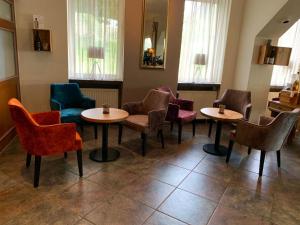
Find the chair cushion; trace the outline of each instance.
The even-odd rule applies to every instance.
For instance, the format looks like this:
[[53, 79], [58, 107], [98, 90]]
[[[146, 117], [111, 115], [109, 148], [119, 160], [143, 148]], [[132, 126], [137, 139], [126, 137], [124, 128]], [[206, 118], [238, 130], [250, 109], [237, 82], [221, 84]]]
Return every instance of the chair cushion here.
[[179, 110], [178, 120], [182, 122], [190, 122], [194, 120], [195, 118], [196, 120], [196, 113], [197, 115], [196, 111], [195, 111]]
[[144, 132], [147, 131], [147, 130], [149, 127], [148, 115], [131, 115], [124, 121], [124, 125], [128, 126], [136, 130]]
[[82, 140], [78, 132], [76, 132], [75, 146], [75, 150], [79, 150], [82, 149]]
[[81, 114], [81, 112], [84, 110], [81, 108], [67, 108], [69, 109], [65, 109], [61, 110], [61, 122], [65, 123], [69, 123], [71, 122], [78, 123], [76, 124], [82, 123]]

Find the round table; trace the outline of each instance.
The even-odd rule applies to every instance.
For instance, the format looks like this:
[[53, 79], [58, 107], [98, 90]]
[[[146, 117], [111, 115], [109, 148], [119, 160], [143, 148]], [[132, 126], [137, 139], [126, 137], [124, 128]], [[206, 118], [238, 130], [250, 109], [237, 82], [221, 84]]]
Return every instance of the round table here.
[[89, 156], [91, 160], [98, 162], [105, 162], [112, 161], [116, 160], [119, 156], [121, 154], [117, 150], [112, 148], [108, 148], [108, 127], [110, 123], [115, 123], [120, 122], [126, 119], [129, 115], [126, 111], [119, 109], [114, 108], [110, 108], [110, 113], [108, 114], [103, 114], [103, 108], [95, 108], [91, 109], [85, 110], [81, 113], [82, 120], [83, 119], [89, 122], [95, 123], [102, 124], [102, 149], [96, 149], [92, 151]]
[[215, 139], [215, 143], [213, 144], [206, 144], [203, 146], [203, 150], [208, 153], [215, 155], [221, 156], [225, 156], [227, 153], [227, 148], [224, 146], [220, 145], [221, 132], [222, 128], [222, 123], [225, 122], [234, 122], [243, 118], [243, 115], [237, 112], [231, 110], [225, 109], [224, 110], [224, 114], [220, 114], [219, 112], [219, 108], [202, 108], [200, 111], [201, 114], [206, 117], [217, 121], [217, 125]]

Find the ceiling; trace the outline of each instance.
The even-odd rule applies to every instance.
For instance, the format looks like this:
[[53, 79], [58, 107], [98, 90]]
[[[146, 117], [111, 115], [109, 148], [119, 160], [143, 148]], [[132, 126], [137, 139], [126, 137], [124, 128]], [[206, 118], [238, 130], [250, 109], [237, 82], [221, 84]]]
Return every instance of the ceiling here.
[[[270, 22], [266, 24], [266, 25], [258, 35], [260, 37], [266, 38], [269, 39], [278, 38], [284, 33], [296, 22], [297, 22], [300, 17], [300, 1], [298, 0], [289, 0], [279, 11], [273, 18]], [[287, 23], [283, 23], [283, 21], [290, 21]]]

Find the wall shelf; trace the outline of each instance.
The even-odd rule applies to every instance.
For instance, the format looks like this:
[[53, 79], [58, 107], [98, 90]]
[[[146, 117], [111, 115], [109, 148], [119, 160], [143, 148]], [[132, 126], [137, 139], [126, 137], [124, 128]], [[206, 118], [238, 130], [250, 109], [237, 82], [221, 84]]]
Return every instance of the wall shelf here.
[[[258, 64], [265, 65], [275, 65], [288, 66], [291, 54], [292, 48], [282, 47], [267, 45], [262, 45], [261, 47], [260, 45], [260, 50], [258, 60]], [[273, 50], [274, 54], [274, 63], [268, 63], [268, 57]]]
[[[51, 34], [50, 30], [44, 29], [33, 29], [33, 49], [36, 51], [40, 51], [51, 52], [52, 48], [51, 38]], [[41, 49], [39, 50], [35, 50], [34, 46], [34, 42], [35, 36], [38, 32], [39, 37], [41, 41]]]

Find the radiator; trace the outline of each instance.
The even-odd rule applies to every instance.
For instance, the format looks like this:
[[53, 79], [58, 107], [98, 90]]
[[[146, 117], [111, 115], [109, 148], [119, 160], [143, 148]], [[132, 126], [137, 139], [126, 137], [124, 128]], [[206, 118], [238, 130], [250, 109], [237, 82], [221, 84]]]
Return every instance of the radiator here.
[[103, 104], [109, 104], [110, 106], [111, 107], [118, 108], [118, 89], [107, 89], [85, 88], [81, 88], [82, 93], [87, 96], [91, 98], [96, 100], [96, 107], [102, 107]]
[[206, 107], [212, 107], [213, 103], [213, 102], [217, 97], [217, 92], [215, 91], [179, 91], [179, 98], [186, 99], [194, 101], [194, 110], [197, 111], [197, 119], [202, 119], [206, 118], [201, 115], [200, 114], [200, 109]]

